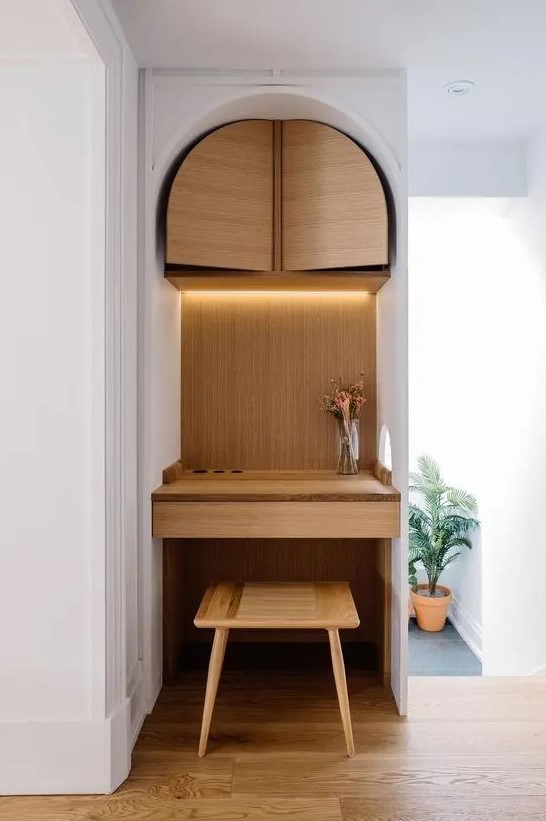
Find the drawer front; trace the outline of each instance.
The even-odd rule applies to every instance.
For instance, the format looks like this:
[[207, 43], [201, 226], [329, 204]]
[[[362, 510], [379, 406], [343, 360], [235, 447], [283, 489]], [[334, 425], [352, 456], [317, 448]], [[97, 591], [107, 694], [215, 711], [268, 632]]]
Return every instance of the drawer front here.
[[400, 503], [387, 502], [153, 502], [153, 536], [169, 538], [392, 538], [400, 535]]

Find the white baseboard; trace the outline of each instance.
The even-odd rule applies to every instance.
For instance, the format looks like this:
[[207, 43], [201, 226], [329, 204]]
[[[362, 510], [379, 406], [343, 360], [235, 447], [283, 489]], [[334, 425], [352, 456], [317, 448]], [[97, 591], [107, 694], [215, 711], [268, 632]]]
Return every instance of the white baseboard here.
[[126, 725], [128, 712], [124, 707], [111, 719], [80, 721], [37, 721], [0, 723], [0, 794], [6, 795], [87, 794], [104, 794], [112, 792], [128, 776], [129, 762]]
[[449, 613], [449, 618], [461, 636], [481, 662], [482, 660], [482, 627], [461, 605], [454, 595]]
[[546, 675], [546, 663], [544, 663], [544, 664], [535, 669], [535, 670], [530, 674], [535, 676]]
[[109, 718], [84, 721], [21, 721], [0, 723], [0, 795], [104, 794], [112, 793], [128, 776], [130, 769], [130, 700], [126, 699]]
[[127, 692], [127, 697], [130, 703], [130, 731], [131, 749], [134, 747], [143, 724], [147, 713], [144, 695], [144, 687], [142, 669], [142, 661], [138, 659], [128, 679]]
[[108, 782], [106, 792], [111, 793], [121, 785], [128, 777], [131, 766], [131, 749], [130, 743], [131, 721], [131, 700], [127, 697], [114, 713], [107, 721], [108, 734], [107, 739], [108, 771]]
[[153, 688], [149, 698], [145, 698], [145, 703], [146, 713], [151, 713], [159, 696], [161, 690], [163, 685], [162, 675], [160, 675]]

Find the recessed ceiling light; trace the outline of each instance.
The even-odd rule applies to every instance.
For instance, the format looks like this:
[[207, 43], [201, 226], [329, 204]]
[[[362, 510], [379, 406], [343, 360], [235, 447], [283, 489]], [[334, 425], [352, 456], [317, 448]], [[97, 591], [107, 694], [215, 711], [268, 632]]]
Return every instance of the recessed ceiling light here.
[[475, 85], [473, 81], [465, 80], [455, 81], [448, 83], [445, 87], [448, 94], [455, 96], [463, 96], [469, 93], [474, 89]]

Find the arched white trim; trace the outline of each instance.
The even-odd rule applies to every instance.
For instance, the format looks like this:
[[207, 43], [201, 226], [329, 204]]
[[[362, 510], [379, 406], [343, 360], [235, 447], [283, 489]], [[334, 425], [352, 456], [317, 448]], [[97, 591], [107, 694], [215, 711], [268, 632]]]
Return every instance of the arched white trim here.
[[381, 133], [365, 118], [353, 110], [341, 105], [327, 95], [321, 94], [304, 87], [286, 88], [281, 92], [274, 88], [263, 87], [260, 91], [237, 88], [237, 97], [214, 107], [177, 130], [154, 161], [155, 193], [157, 197], [165, 176], [177, 158], [188, 146], [202, 135], [216, 127], [235, 120], [254, 118], [279, 119], [313, 119], [339, 129], [351, 137], [371, 154], [382, 170], [393, 193], [398, 192], [401, 175], [400, 165], [393, 151]]

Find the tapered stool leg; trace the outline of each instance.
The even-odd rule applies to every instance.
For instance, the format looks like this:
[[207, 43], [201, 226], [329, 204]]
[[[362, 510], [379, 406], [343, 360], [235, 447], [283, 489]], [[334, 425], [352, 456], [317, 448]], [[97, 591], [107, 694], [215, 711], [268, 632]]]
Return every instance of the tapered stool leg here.
[[354, 754], [354, 745], [348, 695], [344, 662], [339, 635], [339, 630], [328, 630], [333, 669], [341, 716], [345, 736], [348, 755], [351, 758]]
[[209, 665], [201, 731], [198, 754], [202, 758], [206, 753], [207, 743], [216, 696], [223, 663], [229, 630], [224, 628], [217, 628], [215, 632]]

